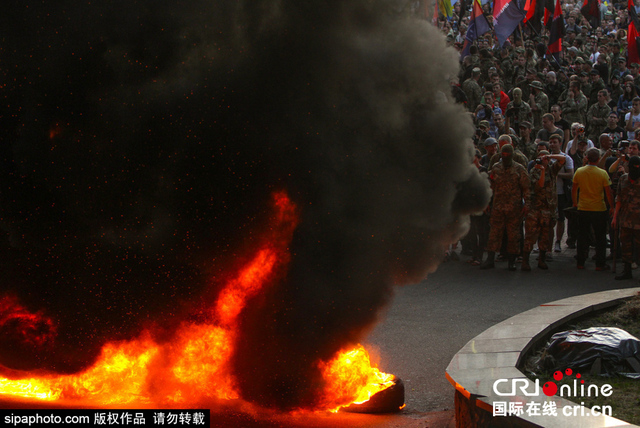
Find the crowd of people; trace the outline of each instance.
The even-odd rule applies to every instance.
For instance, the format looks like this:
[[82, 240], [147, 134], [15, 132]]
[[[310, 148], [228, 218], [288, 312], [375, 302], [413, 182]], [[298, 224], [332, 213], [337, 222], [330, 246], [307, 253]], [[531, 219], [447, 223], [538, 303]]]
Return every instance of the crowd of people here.
[[[537, 268], [547, 269], [554, 252], [561, 252], [563, 247], [574, 249], [577, 269], [585, 269], [591, 247], [595, 247], [595, 271], [606, 271], [611, 268], [608, 262], [617, 256], [622, 258], [624, 269], [615, 279], [632, 278], [640, 247], [640, 64], [629, 61], [627, 47], [628, 12], [626, 3], [603, 3], [601, 25], [594, 28], [580, 12], [582, 2], [562, 1], [565, 29], [560, 56], [552, 56], [547, 53], [548, 32], [539, 33], [521, 25], [503, 46], [498, 46], [496, 36], [490, 31], [479, 37], [462, 60], [459, 77], [452, 79], [452, 95], [456, 101], [465, 105], [476, 126], [473, 142], [476, 151], [475, 165], [486, 172], [493, 191], [492, 201], [484, 213], [472, 216], [470, 232], [462, 241], [462, 252], [472, 257], [469, 262], [483, 269], [493, 269], [497, 260], [506, 259], [509, 270], [517, 270], [516, 261], [521, 260], [522, 271], [531, 271], [531, 254], [537, 254]], [[462, 51], [469, 13], [459, 23], [460, 9], [457, 2], [454, 19], [441, 22], [449, 44]]]

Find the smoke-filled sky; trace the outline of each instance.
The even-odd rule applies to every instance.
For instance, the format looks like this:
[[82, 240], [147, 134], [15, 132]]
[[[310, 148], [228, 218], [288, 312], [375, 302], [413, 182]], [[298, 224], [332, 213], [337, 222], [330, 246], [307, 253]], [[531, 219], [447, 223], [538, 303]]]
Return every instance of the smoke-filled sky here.
[[314, 1], [272, 0], [119, 1], [99, 2], [11, 0], [0, 15], [0, 163], [0, 295], [13, 296], [26, 308], [54, 320], [55, 328], [45, 322], [35, 328], [41, 340], [25, 340], [14, 323], [0, 323], [0, 364], [17, 369], [45, 369], [71, 373], [90, 364], [106, 340], [131, 338], [151, 323], [168, 338], [173, 328], [230, 267], [236, 266], [260, 235], [271, 212], [271, 193], [286, 189], [302, 216], [290, 247], [291, 261], [286, 278], [247, 310], [242, 319], [242, 338], [234, 364], [244, 398], [273, 406], [313, 405], [316, 362], [363, 337], [391, 296], [393, 285], [418, 281], [437, 266], [444, 246], [463, 231], [469, 214], [488, 203], [488, 185], [472, 165], [469, 138], [473, 129], [462, 108], [442, 101], [442, 93], [449, 93], [448, 76], [457, 72], [457, 56], [427, 22], [408, 17], [397, 0]]

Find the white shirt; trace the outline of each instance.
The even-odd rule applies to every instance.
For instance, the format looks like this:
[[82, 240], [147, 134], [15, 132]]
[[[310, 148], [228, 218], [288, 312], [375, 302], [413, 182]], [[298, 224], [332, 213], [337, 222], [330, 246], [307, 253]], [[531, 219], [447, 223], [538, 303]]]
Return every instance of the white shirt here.
[[[567, 172], [567, 170], [573, 170], [574, 168], [574, 164], [573, 160], [570, 156], [563, 152], [558, 153], [564, 155], [565, 159], [565, 163], [559, 172], [562, 173]], [[564, 194], [564, 184], [563, 179], [558, 176], [557, 179], [557, 194]]]
[[[635, 128], [640, 126], [640, 114], [632, 116], [632, 126]], [[637, 139], [635, 131], [627, 131], [627, 138], [628, 140], [632, 140]], [[625, 122], [626, 124], [629, 120], [631, 116], [631, 112], [630, 112], [625, 115]]]
[[[572, 139], [567, 143], [566, 152], [568, 153], [570, 150], [572, 146], [574, 139]], [[591, 140], [587, 140], [587, 150], [590, 148], [595, 147], [593, 142]]]

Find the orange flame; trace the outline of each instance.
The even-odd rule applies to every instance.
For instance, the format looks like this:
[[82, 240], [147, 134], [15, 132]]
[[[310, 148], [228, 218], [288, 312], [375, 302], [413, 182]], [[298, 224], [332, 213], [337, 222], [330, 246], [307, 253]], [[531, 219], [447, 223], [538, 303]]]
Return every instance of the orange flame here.
[[324, 391], [324, 400], [323, 407], [329, 409], [333, 412], [337, 412], [340, 408], [355, 404], [361, 404], [367, 401], [375, 394], [392, 386], [395, 379], [394, 375], [381, 372], [378, 368], [371, 365], [370, 356], [364, 347], [358, 344], [354, 349], [340, 352], [334, 359], [326, 363], [322, 361], [319, 365], [326, 383]]
[[[199, 323], [183, 323], [171, 343], [158, 344], [146, 330], [137, 340], [109, 343], [103, 347], [101, 355], [92, 367], [81, 373], [70, 375], [55, 375], [49, 374], [27, 375], [20, 379], [0, 378], [0, 395], [47, 401], [61, 401], [100, 406], [149, 405], [178, 405], [206, 398], [229, 400], [241, 398], [229, 365], [238, 337], [236, 329], [237, 319], [249, 300], [274, 281], [277, 270], [289, 262], [288, 246], [298, 222], [297, 209], [284, 192], [274, 193], [275, 215], [270, 226], [271, 233], [258, 248], [249, 262], [227, 282], [217, 299], [211, 313], [211, 320]], [[337, 410], [354, 402], [364, 402], [377, 392], [393, 385], [393, 375], [386, 374], [371, 366], [368, 353], [360, 345], [353, 350], [339, 353], [332, 361], [320, 364], [327, 385], [323, 393], [325, 404], [323, 408]], [[0, 298], [0, 325], [9, 315], [2, 316], [3, 303], [21, 316], [26, 314], [17, 303]]]

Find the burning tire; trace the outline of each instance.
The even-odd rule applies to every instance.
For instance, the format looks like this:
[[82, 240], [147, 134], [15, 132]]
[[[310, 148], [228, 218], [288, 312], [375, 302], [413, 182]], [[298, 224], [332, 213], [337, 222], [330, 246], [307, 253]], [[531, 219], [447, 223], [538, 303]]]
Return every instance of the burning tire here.
[[394, 413], [398, 412], [404, 408], [405, 391], [402, 379], [396, 378], [394, 385], [373, 395], [370, 400], [360, 404], [352, 404], [349, 406], [342, 409], [344, 411], [354, 413]]

